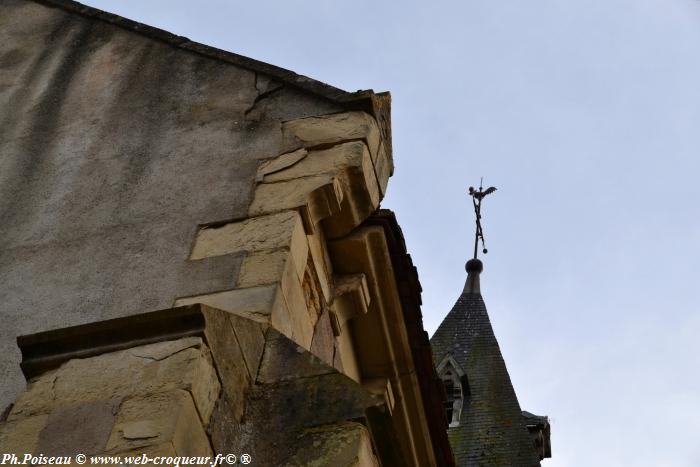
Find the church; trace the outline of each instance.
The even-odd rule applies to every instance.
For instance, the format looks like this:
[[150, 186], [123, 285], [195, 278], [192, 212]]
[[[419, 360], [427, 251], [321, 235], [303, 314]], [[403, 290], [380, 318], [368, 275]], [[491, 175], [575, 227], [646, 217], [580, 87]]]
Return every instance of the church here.
[[3, 0], [0, 4], [0, 256], [0, 375], [0, 455], [71, 456], [79, 465], [81, 456], [145, 457], [152, 464], [176, 465], [183, 456], [263, 466], [417, 466], [536, 465], [549, 454], [549, 419], [520, 411], [478, 289], [480, 264], [470, 262], [466, 289], [431, 340], [422, 325], [419, 279], [394, 214], [379, 207], [394, 169], [390, 95], [369, 90], [350, 93], [290, 71], [222, 50], [68, 0]]

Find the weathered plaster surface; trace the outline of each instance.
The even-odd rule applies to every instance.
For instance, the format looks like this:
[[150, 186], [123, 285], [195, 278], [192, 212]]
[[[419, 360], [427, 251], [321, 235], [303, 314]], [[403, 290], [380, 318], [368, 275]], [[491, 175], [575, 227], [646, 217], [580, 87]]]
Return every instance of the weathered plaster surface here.
[[281, 121], [341, 110], [329, 101], [300, 92], [257, 73], [168, 45], [109, 24], [24, 0], [4, 0], [0, 5], [0, 320], [0, 409], [12, 401], [23, 386], [15, 340], [17, 335], [169, 307], [176, 297], [208, 293], [233, 288], [243, 257], [237, 254], [187, 261], [199, 224], [246, 218], [260, 162], [296, 148], [294, 142], [282, 135]]

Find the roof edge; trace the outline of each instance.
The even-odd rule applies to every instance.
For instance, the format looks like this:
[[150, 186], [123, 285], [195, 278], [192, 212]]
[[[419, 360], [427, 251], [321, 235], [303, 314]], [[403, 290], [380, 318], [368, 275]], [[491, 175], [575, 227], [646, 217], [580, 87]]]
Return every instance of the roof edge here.
[[404, 235], [394, 212], [388, 209], [378, 209], [363, 222], [362, 226], [380, 226], [384, 232], [394, 276], [396, 283], [407, 333], [409, 337], [414, 370], [418, 379], [421, 398], [426, 417], [435, 457], [441, 467], [455, 467], [454, 456], [447, 434], [447, 423], [443, 406], [446, 399], [441, 381], [437, 376], [428, 335], [424, 329], [421, 310], [421, 287], [417, 270], [407, 249]]
[[56, 8], [88, 18], [98, 20], [189, 52], [222, 62], [227, 63], [258, 73], [262, 73], [300, 90], [328, 100], [348, 110], [358, 110], [366, 112], [373, 116], [379, 124], [389, 158], [393, 160], [391, 124], [391, 97], [389, 92], [376, 93], [372, 90], [362, 90], [351, 93], [286, 69], [218, 48], [192, 41], [188, 38], [111, 13], [70, 0], [30, 0], [51, 8]]
[[[375, 94], [373, 90], [363, 90], [351, 93], [289, 70], [215, 47], [192, 41], [188, 38], [111, 13], [70, 0], [31, 0], [48, 7], [57, 8], [85, 17], [105, 22], [181, 49], [244, 68], [256, 72], [263, 73], [295, 87], [322, 97], [342, 105], [351, 104], [353, 108], [358, 108], [357, 102], [370, 100], [372, 96], [382, 95], [386, 93]], [[361, 107], [371, 110], [372, 105]]]

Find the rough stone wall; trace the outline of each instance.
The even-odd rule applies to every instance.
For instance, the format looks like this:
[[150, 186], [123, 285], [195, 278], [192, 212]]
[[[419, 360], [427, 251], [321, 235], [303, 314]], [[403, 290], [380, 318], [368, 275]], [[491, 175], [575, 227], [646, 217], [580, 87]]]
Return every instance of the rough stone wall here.
[[[93, 455], [153, 457], [159, 456], [212, 457], [216, 454], [251, 454], [254, 465], [350, 465], [373, 467], [379, 466], [367, 426], [350, 420], [362, 420], [367, 409], [382, 405], [383, 401], [270, 327], [229, 313], [197, 305], [172, 311], [171, 315], [203, 324], [190, 328], [197, 335], [154, 342], [112, 352], [100, 353], [84, 358], [68, 358], [59, 366], [34, 377], [0, 427], [0, 453], [17, 455], [20, 459], [26, 454], [57, 456]], [[132, 320], [128, 318], [111, 325], [110, 333], [122, 338], [121, 344], [129, 346]], [[50, 348], [70, 346], [71, 334], [90, 334], [78, 327], [43, 343]], [[156, 313], [156, 319], [149, 318], [154, 326], [149, 338], [164, 339], [167, 335], [159, 335], [158, 327], [169, 319], [168, 313]]]
[[200, 338], [184, 338], [178, 340], [147, 345], [85, 359], [75, 359], [35, 379], [18, 399], [0, 433], [0, 448], [3, 453], [26, 454], [65, 455], [110, 453], [160, 455], [190, 454], [194, 456], [211, 456], [211, 447], [205, 431], [219, 396], [221, 388], [208, 348]]
[[[148, 449], [182, 452], [223, 452], [249, 444], [270, 465], [308, 463], [322, 444], [326, 465], [357, 461], [359, 465], [374, 465], [377, 448], [388, 465], [436, 465], [385, 230], [362, 222], [378, 208], [392, 170], [387, 97], [368, 92], [372, 116], [345, 100], [301, 92], [298, 86], [226, 60], [200, 45], [144, 36], [133, 23], [128, 31], [62, 0], [8, 0], [0, 5], [0, 64], [0, 154], [0, 214], [6, 222], [0, 223], [0, 314], [11, 324], [0, 331], [3, 356], [0, 369], [7, 376], [0, 403], [10, 402], [20, 385], [14, 336], [83, 323], [123, 317], [138, 326], [143, 313], [161, 308], [173, 313], [203, 304], [220, 310], [205, 339], [172, 354], [146, 357], [149, 367], [132, 375], [121, 365], [143, 350], [133, 342], [115, 354], [102, 347], [99, 338], [80, 351], [93, 352], [87, 360], [75, 354], [58, 368], [37, 376], [17, 401], [1, 431], [3, 447], [19, 437], [27, 450], [53, 439], [52, 416], [74, 421], [71, 450], [84, 441], [94, 452]], [[192, 348], [211, 356], [217, 373], [200, 389], [182, 368], [182, 379], [157, 386], [167, 362]], [[179, 419], [167, 419], [174, 430], [148, 430], [160, 422], [149, 419], [165, 412], [190, 417], [192, 429], [207, 435], [179, 433]], [[93, 408], [111, 421], [84, 436], [78, 420]], [[76, 378], [97, 380], [55, 393], [72, 367]], [[55, 356], [60, 360], [74, 330], [68, 327]], [[365, 417], [380, 434], [347, 422]], [[269, 424], [293, 427], [270, 440]], [[113, 374], [133, 382], [125, 386], [113, 381]], [[300, 354], [307, 365], [301, 373], [295, 362]], [[136, 406], [123, 415], [120, 411], [131, 400]], [[202, 438], [194, 448], [178, 443]], [[137, 447], [132, 440], [150, 439]]]
[[308, 350], [312, 348], [330, 363], [334, 361], [335, 352], [329, 306], [340, 293], [336, 289], [336, 283], [343, 284], [343, 277], [335, 277], [325, 242], [326, 235], [342, 236], [361, 223], [377, 206], [389, 175], [388, 171], [378, 180], [376, 167], [383, 158], [377, 125], [371, 117], [361, 112], [346, 112], [322, 117], [313, 117], [288, 121], [283, 124], [283, 132], [290, 138], [301, 140], [306, 147], [283, 154], [260, 165], [256, 177], [257, 182], [247, 219], [201, 228], [197, 233], [190, 257], [192, 262], [221, 257], [245, 255], [237, 282], [231, 284], [230, 290], [208, 294], [180, 297], [174, 304], [204, 303], [270, 324]]
[[0, 3], [0, 266], [0, 380], [0, 406], [8, 405], [22, 387], [15, 336], [32, 332], [172, 306], [175, 298], [226, 290], [236, 280], [244, 258], [242, 252], [187, 262], [196, 233], [202, 224], [219, 223], [247, 217], [254, 194], [255, 178], [260, 162], [297, 148], [298, 142], [284, 138], [281, 121], [339, 111], [334, 103], [293, 89], [260, 74], [208, 58], [102, 22], [25, 0], [6, 0]]

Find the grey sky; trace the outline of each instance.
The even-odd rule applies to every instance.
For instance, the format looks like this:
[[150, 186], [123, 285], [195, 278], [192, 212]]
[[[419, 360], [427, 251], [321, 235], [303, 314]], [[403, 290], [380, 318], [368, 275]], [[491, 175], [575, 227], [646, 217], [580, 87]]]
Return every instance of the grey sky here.
[[404, 2], [294, 0], [252, 2], [172, 0], [90, 1], [86, 3], [231, 51], [274, 64], [351, 91], [368, 88], [392, 91], [395, 171], [384, 206], [396, 211], [424, 287], [424, 322], [431, 334], [461, 293], [474, 227], [466, 188], [481, 176], [500, 189], [484, 203], [484, 225], [488, 247], [481, 287], [522, 408], [552, 417], [554, 457], [545, 466], [700, 466], [700, 315], [697, 311], [700, 228], [700, 159], [700, 2], [693, 0], [491, 0]]

